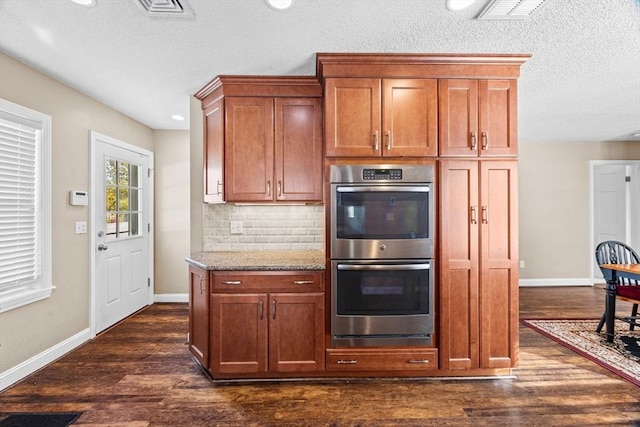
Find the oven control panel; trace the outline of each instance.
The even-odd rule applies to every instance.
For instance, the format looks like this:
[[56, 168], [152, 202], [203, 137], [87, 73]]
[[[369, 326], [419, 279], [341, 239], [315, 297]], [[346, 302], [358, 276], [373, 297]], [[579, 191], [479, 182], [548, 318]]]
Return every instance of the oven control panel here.
[[363, 180], [386, 180], [390, 181], [397, 180], [402, 180], [402, 169], [363, 169]]

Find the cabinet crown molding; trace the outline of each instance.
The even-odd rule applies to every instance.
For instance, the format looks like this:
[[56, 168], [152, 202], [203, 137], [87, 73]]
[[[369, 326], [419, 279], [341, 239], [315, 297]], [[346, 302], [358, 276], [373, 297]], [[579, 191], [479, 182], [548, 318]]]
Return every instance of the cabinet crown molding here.
[[406, 53], [402, 54], [386, 53], [316, 53], [316, 73], [319, 78], [334, 77], [351, 77], [440, 78], [518, 78], [520, 66], [530, 58], [531, 54], [448, 54]]

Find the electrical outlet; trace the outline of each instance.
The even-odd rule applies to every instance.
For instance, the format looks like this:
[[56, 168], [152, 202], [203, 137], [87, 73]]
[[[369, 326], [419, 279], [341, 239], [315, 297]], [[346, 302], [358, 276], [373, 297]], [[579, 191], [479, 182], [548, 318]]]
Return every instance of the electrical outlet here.
[[525, 262], [524, 260], [520, 260], [520, 268], [525, 268]]
[[233, 234], [243, 234], [243, 225], [242, 221], [230, 221], [230, 233]]

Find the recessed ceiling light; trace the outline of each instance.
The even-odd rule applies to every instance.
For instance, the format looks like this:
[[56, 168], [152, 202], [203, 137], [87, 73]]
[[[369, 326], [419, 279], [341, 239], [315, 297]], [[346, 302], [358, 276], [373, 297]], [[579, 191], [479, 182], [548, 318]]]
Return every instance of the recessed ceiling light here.
[[70, 0], [79, 5], [81, 5], [87, 7], [92, 7], [96, 5], [96, 0]]
[[265, 0], [266, 3], [272, 8], [276, 10], [285, 10], [291, 7], [295, 1], [296, 0]]
[[473, 4], [476, 0], [447, 0], [446, 2], [446, 6], [449, 10], [453, 11], [457, 11], [465, 9]]
[[173, 119], [179, 121], [184, 121], [185, 119], [185, 117], [181, 115], [175, 114], [170, 117]]

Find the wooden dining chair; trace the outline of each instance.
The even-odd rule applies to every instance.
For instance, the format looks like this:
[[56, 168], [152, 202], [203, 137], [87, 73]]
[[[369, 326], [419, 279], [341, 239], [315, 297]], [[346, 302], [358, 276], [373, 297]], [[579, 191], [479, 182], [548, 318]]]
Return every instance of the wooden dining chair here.
[[[617, 241], [603, 241], [597, 245], [595, 252], [596, 259], [599, 266], [603, 264], [625, 264], [640, 263], [640, 256], [629, 246], [624, 243]], [[634, 330], [635, 325], [640, 326], [640, 319], [638, 316], [638, 305], [640, 302], [640, 282], [636, 280], [632, 280], [623, 278], [618, 278], [618, 282], [616, 286], [616, 299], [624, 300], [633, 304], [632, 309], [631, 316], [625, 317], [617, 317], [615, 318], [630, 324], [630, 330]], [[605, 314], [603, 314], [596, 330], [599, 334], [605, 322]]]

